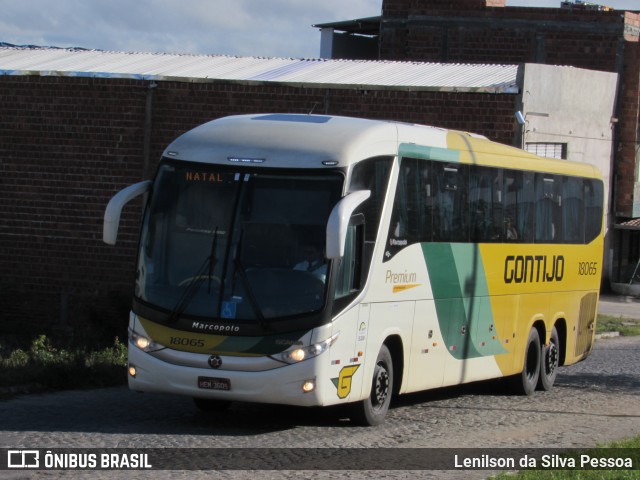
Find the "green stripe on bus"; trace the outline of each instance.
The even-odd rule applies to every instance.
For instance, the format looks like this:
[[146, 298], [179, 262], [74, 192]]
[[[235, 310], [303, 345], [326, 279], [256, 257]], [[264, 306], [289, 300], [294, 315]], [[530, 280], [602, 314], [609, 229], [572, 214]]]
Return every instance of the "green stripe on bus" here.
[[430, 278], [438, 320], [445, 343], [450, 354], [459, 360], [503, 353], [506, 351], [498, 341], [492, 341], [495, 330], [494, 320], [489, 299], [485, 273], [479, 248], [474, 244], [424, 243], [422, 247]]
[[460, 162], [460, 152], [458, 151], [444, 148], [423, 146], [414, 144], [404, 143], [399, 146], [399, 156], [443, 161], [452, 162]]

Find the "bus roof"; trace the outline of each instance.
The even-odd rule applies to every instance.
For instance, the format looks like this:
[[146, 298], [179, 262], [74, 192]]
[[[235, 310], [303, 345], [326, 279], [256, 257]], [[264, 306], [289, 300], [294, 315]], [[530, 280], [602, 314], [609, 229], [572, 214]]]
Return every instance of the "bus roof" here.
[[545, 159], [516, 148], [493, 142], [482, 136], [434, 127], [387, 121], [338, 116], [303, 114], [266, 114], [225, 116], [203, 124], [181, 135], [166, 148], [163, 156], [180, 160], [222, 165], [239, 164], [278, 168], [309, 168], [344, 167], [370, 157], [403, 155], [445, 161], [489, 165], [498, 167], [542, 171], [591, 177], [601, 177], [595, 166], [563, 160]]
[[267, 167], [323, 168], [323, 162], [337, 162], [342, 167], [371, 156], [397, 154], [397, 128], [390, 122], [332, 116], [295, 114], [258, 114], [226, 117], [206, 123], [184, 134], [167, 147], [165, 156], [206, 163], [228, 164], [235, 159], [247, 162], [260, 163]]

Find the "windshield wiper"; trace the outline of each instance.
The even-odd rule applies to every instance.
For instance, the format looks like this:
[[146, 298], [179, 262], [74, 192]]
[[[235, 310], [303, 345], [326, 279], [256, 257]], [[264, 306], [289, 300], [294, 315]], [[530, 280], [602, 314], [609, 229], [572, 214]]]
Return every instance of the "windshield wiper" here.
[[258, 321], [263, 329], [268, 330], [270, 327], [262, 311], [254, 292], [241, 259], [241, 251], [244, 231], [242, 229], [241, 231], [234, 258], [234, 264], [236, 271], [242, 282], [250, 304]]
[[[217, 244], [218, 232], [218, 226], [216, 226], [214, 231], [210, 253], [198, 269], [194, 276], [193, 275], [167, 319], [167, 323], [171, 324], [176, 322], [182, 315], [194, 297], [205, 278], [208, 278], [208, 294], [211, 294], [211, 282], [213, 275], [213, 270], [215, 262], [215, 252]], [[208, 271], [208, 276], [203, 274]]]
[[214, 259], [217, 245], [218, 233], [218, 226], [216, 226], [214, 232], [214, 237], [212, 242], [210, 254], [208, 263], [209, 267], [208, 274], [208, 294], [212, 293], [211, 292], [211, 283], [213, 276]]
[[236, 272], [240, 278], [244, 287], [250, 304], [262, 328], [268, 330], [270, 327], [262, 311], [258, 301], [252, 288], [243, 265], [240, 259], [236, 258], [234, 262], [236, 267]]

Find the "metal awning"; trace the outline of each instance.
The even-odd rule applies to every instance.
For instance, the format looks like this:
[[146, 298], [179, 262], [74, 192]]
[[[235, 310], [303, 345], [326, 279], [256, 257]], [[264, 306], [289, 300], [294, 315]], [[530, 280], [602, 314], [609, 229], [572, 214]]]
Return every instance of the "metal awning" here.
[[614, 227], [615, 229], [626, 230], [640, 230], [640, 218], [636, 218], [620, 223], [616, 224]]
[[331, 28], [335, 30], [351, 34], [366, 35], [379, 35], [380, 29], [381, 16], [376, 16], [374, 17], [370, 17], [350, 20], [333, 22], [312, 25], [313, 27], [321, 29], [327, 28]]

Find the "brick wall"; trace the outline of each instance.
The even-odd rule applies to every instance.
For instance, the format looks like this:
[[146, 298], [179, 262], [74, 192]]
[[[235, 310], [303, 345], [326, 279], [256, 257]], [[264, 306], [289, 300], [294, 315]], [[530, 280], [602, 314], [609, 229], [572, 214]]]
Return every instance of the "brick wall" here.
[[457, 12], [465, 10], [481, 10], [487, 7], [505, 7], [505, 0], [383, 0], [382, 13], [384, 17], [395, 16], [406, 16], [409, 14], [423, 14], [428, 12], [441, 11]]
[[522, 63], [526, 62], [573, 66], [598, 70], [615, 71], [618, 42], [623, 34], [625, 22], [630, 25], [640, 16], [627, 13], [626, 17], [617, 12], [576, 11], [544, 8], [465, 8], [466, 2], [453, 2], [460, 8], [450, 8], [430, 2], [414, 4], [408, 0], [384, 0], [383, 5], [383, 17], [380, 36], [380, 59], [392, 60], [479, 63]]
[[121, 187], [139, 180], [141, 173], [142, 139], [145, 102], [144, 83], [122, 80], [76, 79], [4, 76], [0, 78], [0, 193], [0, 299], [4, 322], [33, 320], [49, 325], [76, 314], [87, 314], [93, 302], [78, 304], [77, 299], [103, 296], [108, 292], [130, 288], [131, 265], [136, 239], [135, 231], [141, 204], [133, 205], [124, 213], [122, 242], [118, 249], [110, 249], [101, 243], [101, 221], [107, 200]]
[[629, 43], [625, 49], [624, 57], [625, 69], [623, 76], [623, 89], [619, 114], [617, 134], [618, 133], [615, 163], [615, 211], [617, 215], [628, 217], [632, 216], [634, 197], [634, 182], [636, 178], [636, 149], [639, 142], [640, 96], [640, 43]]
[[[335, 90], [221, 83], [194, 83], [160, 82], [149, 94], [149, 82], [136, 80], [25, 76], [0, 76], [0, 235], [0, 304], [3, 314], [0, 336], [27, 322], [47, 331], [54, 327], [68, 335], [77, 337], [89, 320], [114, 326], [103, 334], [126, 333], [128, 299], [132, 290], [136, 243], [142, 207], [140, 200], [128, 205], [123, 213], [117, 247], [102, 244], [102, 223], [105, 207], [110, 197], [123, 187], [145, 178], [144, 170], [152, 173], [165, 146], [181, 133], [205, 121], [231, 114], [263, 112], [309, 112], [391, 119], [473, 131], [509, 144], [513, 136], [513, 95], [426, 92]], [[152, 94], [150, 165], [144, 166], [145, 117], [147, 98]]]

